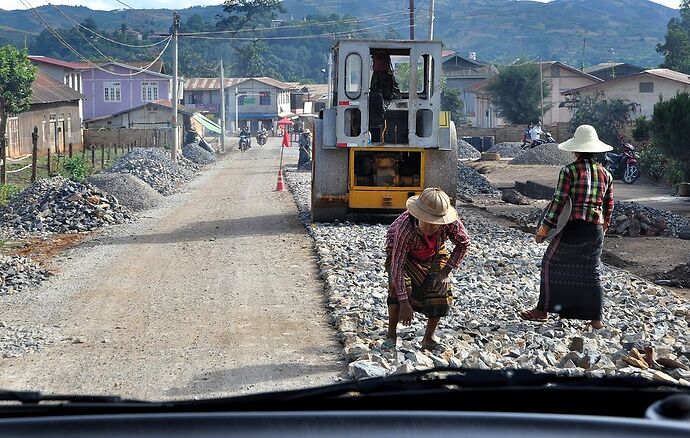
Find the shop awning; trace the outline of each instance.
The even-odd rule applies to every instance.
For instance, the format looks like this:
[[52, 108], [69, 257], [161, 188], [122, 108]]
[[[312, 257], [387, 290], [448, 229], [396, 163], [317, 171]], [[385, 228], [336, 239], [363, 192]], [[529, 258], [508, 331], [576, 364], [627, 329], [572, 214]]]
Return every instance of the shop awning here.
[[196, 113], [191, 117], [195, 120], [211, 131], [221, 135], [221, 127], [217, 124], [211, 120], [199, 113]]

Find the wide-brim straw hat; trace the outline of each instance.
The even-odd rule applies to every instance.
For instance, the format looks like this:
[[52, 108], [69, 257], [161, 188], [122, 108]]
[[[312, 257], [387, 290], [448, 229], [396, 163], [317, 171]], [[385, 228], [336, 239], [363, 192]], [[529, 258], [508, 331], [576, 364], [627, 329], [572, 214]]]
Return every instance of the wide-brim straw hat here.
[[451, 205], [451, 201], [447, 194], [438, 188], [427, 188], [419, 195], [408, 198], [406, 206], [411, 215], [423, 222], [440, 225], [449, 224], [457, 220], [458, 214], [455, 208]]
[[595, 128], [589, 125], [579, 125], [572, 138], [558, 145], [558, 148], [564, 151], [586, 153], [598, 153], [607, 152], [613, 150], [613, 147], [599, 140], [597, 133]]

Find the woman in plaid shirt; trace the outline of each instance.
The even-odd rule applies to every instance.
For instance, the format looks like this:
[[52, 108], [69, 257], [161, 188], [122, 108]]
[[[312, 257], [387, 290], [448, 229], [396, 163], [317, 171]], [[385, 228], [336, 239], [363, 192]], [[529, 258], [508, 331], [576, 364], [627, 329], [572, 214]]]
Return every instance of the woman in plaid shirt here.
[[[384, 349], [395, 349], [397, 338], [397, 323], [410, 326], [414, 311], [422, 313], [428, 318], [425, 334], [421, 342], [422, 349], [432, 350], [441, 345], [432, 337], [441, 317], [447, 315], [452, 299], [450, 284], [451, 270], [458, 267], [467, 250], [469, 243], [469, 237], [448, 195], [439, 188], [426, 188], [421, 195], [409, 198], [407, 202], [407, 211], [399, 216], [391, 225], [388, 231], [386, 242], [387, 257], [385, 265], [389, 278], [389, 293], [387, 301], [389, 313], [389, 324], [387, 338], [383, 345]], [[456, 244], [453, 252], [449, 254], [445, 247], [446, 239]]]
[[541, 243], [553, 233], [567, 200], [571, 201], [572, 209], [567, 225], [553, 238], [546, 251], [542, 261], [539, 301], [534, 309], [521, 312], [520, 316], [525, 320], [545, 322], [550, 312], [559, 314], [561, 318], [588, 319], [592, 328], [598, 329], [602, 327], [603, 289], [600, 276], [601, 257], [604, 235], [608, 228], [613, 210], [613, 178], [609, 171], [601, 164], [594, 160], [594, 154], [614, 149], [599, 140], [595, 129], [588, 125], [581, 125], [577, 129], [573, 138], [559, 145], [559, 149], [574, 152], [577, 160], [562, 169], [553, 199], [535, 236], [536, 243]]

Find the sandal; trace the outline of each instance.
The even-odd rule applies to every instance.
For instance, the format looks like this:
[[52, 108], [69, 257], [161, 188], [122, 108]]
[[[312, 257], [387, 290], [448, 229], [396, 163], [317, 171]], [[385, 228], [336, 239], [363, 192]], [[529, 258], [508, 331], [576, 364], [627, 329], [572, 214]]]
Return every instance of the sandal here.
[[523, 320], [535, 322], [546, 322], [547, 320], [547, 316], [539, 316], [539, 312], [533, 309], [532, 310], [528, 310], [522, 311], [518, 314]]
[[443, 350], [447, 349], [447, 347], [439, 342], [433, 342], [432, 344], [428, 344], [426, 345], [422, 344], [421, 346], [421, 350], [424, 351], [428, 351], [433, 352], [437, 350]]

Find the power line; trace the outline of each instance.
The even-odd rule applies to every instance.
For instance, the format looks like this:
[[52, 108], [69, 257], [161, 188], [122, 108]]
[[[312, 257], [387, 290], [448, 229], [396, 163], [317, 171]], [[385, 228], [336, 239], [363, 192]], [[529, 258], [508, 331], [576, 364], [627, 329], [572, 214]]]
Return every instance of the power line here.
[[334, 24], [344, 24], [355, 23], [378, 20], [388, 16], [401, 15], [406, 15], [398, 11], [393, 12], [365, 17], [326, 21], [322, 22], [306, 22], [309, 24], [299, 24], [295, 25], [279, 26], [275, 28], [268, 27], [248, 29], [229, 30], [219, 31], [189, 32], [180, 33], [180, 36], [205, 35], [220, 34], [224, 34], [228, 33], [233, 34], [245, 32], [270, 31], [281, 30], [293, 28], [303, 29], [314, 26], [324, 26]]
[[[261, 40], [277, 40], [308, 39], [319, 38], [329, 36], [338, 36], [384, 27], [390, 26], [397, 23], [405, 22], [409, 19], [404, 17], [404, 19], [368, 27], [360, 28], [347, 31], [333, 32], [319, 34], [271, 37], [219, 37], [199, 35], [181, 34], [189, 38], [198, 39], [223, 40], [231, 41], [232, 40], [246, 41]], [[422, 19], [425, 15], [421, 15]]]
[[[83, 38], [96, 52], [104, 58], [111, 62], [117, 62], [116, 60], [103, 53], [102, 51], [91, 42], [91, 40], [84, 35], [76, 28], [74, 28], [75, 32]], [[45, 2], [52, 6], [54, 6], [48, 1]]]
[[127, 47], [134, 48], [147, 48], [156, 46], [162, 44], [166, 40], [162, 40], [155, 43], [143, 45], [134, 45], [126, 43], [121, 42], [110, 38], [99, 33], [85, 26], [74, 19], [67, 14], [61, 9], [57, 6], [48, 1], [46, 3], [51, 6], [63, 15], [63, 16], [76, 25], [97, 36], [112, 43]]
[[[29, 0], [18, 0], [31, 12], [56, 39], [71, 52], [83, 61], [91, 65], [98, 70], [117, 76], [124, 77], [131, 77], [145, 72], [160, 59], [172, 40], [172, 36], [167, 38], [167, 43], [158, 56], [150, 64], [143, 68], [128, 66], [134, 68], [139, 68], [140, 70], [134, 73], [126, 74], [112, 72], [103, 68], [99, 65], [90, 60], [84, 56], [67, 42], [58, 32], [56, 32], [37, 10], [29, 3]], [[112, 61], [118, 63], [117, 61]]]

